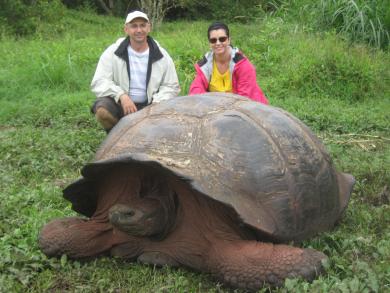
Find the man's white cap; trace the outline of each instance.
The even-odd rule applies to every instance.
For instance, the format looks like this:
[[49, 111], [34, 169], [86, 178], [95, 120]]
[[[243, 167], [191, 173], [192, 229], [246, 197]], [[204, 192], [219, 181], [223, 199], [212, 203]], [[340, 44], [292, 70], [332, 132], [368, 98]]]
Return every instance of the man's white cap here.
[[134, 11], [130, 13], [129, 13], [126, 18], [125, 24], [129, 23], [135, 19], [136, 18], [142, 18], [146, 20], [148, 23], [149, 21], [148, 16], [144, 13], [140, 11]]

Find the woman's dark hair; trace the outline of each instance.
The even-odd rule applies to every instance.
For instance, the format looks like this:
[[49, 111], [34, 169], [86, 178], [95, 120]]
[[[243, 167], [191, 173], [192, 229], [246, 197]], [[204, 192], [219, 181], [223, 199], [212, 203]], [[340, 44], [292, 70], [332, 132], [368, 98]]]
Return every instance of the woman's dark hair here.
[[210, 37], [210, 31], [214, 30], [223, 29], [226, 33], [227, 37], [230, 38], [229, 31], [229, 29], [227, 25], [221, 22], [213, 22], [208, 28], [207, 34], [208, 40]]

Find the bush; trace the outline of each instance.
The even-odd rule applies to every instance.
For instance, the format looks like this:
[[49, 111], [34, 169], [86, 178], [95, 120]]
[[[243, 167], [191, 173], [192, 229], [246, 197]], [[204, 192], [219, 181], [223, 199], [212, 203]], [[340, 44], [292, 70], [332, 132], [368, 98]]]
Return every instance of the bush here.
[[390, 27], [390, 0], [373, 0], [369, 1], [361, 0], [322, 0], [318, 1], [306, 0], [294, 0], [290, 1], [284, 0], [274, 0], [276, 14], [296, 20], [306, 26], [316, 30], [329, 31], [334, 30], [340, 35], [352, 42], [361, 42], [370, 44], [372, 46], [383, 49], [388, 48], [390, 39], [389, 35]]
[[179, 0], [176, 9], [172, 9], [168, 14], [167, 17], [171, 19], [183, 18], [192, 19], [208, 19], [226, 21], [226, 22], [237, 21], [245, 22], [259, 15], [261, 11], [261, 6], [262, 2], [266, 2], [268, 1], [254, 0], [241, 1], [233, 0], [220, 0], [212, 1], [190, 0]]
[[386, 48], [389, 44], [390, 17], [389, 2], [388, 0], [371, 1], [353, 0], [323, 0], [318, 2], [318, 10], [319, 14], [317, 19], [319, 26], [329, 29], [334, 28], [338, 32], [344, 35], [352, 41], [360, 41], [368, 43], [373, 46], [380, 48]]
[[0, 25], [5, 26], [12, 33], [18, 35], [27, 35], [36, 32], [40, 26], [44, 23], [44, 25], [51, 24], [54, 30], [58, 29], [59, 20], [62, 18], [64, 8], [60, 0], [39, 0], [35, 1], [19, 0], [3, 0], [2, 8], [0, 11]]

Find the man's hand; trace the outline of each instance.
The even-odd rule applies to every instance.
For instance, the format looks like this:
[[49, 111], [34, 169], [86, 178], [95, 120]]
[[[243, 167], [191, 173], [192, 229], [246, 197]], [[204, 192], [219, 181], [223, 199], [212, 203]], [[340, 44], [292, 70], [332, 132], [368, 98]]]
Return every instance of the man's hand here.
[[124, 115], [129, 115], [127, 114], [133, 113], [137, 111], [137, 107], [136, 106], [128, 94], [122, 94], [119, 99], [124, 113]]

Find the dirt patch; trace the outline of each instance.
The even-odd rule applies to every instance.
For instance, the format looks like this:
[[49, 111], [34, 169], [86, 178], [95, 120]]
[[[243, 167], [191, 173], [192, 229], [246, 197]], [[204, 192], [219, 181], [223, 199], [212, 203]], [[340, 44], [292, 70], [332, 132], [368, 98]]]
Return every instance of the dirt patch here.
[[373, 205], [376, 206], [389, 205], [390, 203], [390, 191], [388, 186], [386, 184], [381, 191], [375, 197], [372, 202]]
[[0, 132], [16, 131], [17, 129], [17, 128], [12, 126], [6, 125], [0, 125]]
[[60, 277], [56, 279], [55, 279], [53, 283], [48, 290], [48, 292], [72, 292], [74, 291], [74, 287], [71, 283], [71, 281], [61, 277]]

